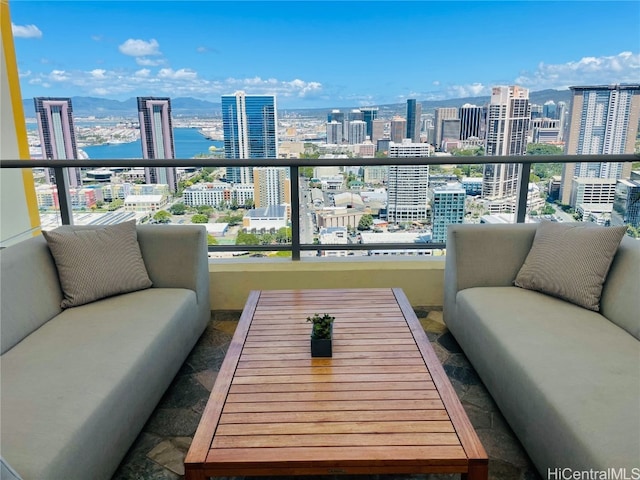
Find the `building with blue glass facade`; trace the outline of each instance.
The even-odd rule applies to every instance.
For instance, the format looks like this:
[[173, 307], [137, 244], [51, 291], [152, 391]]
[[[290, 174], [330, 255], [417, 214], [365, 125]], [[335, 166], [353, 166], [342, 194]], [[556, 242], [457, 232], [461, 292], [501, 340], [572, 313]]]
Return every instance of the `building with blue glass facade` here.
[[441, 187], [435, 187], [431, 192], [432, 241], [437, 243], [442, 242], [446, 242], [448, 225], [453, 224], [462, 224], [464, 220], [466, 195], [465, 189], [458, 182]]
[[[253, 158], [260, 159], [278, 157], [277, 123], [277, 113], [275, 96], [269, 95], [247, 95], [242, 90], [231, 95], [223, 95], [221, 99], [223, 126], [225, 157], [233, 159]], [[227, 181], [234, 183], [253, 183], [253, 169], [249, 167], [227, 167], [226, 174]]]

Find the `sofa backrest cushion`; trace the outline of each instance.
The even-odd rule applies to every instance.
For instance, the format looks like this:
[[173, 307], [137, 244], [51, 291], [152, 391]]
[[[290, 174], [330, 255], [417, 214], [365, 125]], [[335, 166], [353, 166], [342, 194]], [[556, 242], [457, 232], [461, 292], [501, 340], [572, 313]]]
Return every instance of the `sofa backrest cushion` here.
[[87, 229], [69, 225], [60, 227], [52, 231], [43, 232], [55, 261], [61, 286], [65, 297], [61, 304], [63, 308], [78, 306], [114, 295], [150, 288], [152, 284], [147, 272], [137, 239], [136, 222], [133, 220], [113, 225], [99, 226]]
[[607, 318], [640, 340], [640, 240], [624, 237], [614, 258], [602, 291], [601, 300], [601, 313]]
[[46, 242], [42, 236], [38, 236], [0, 250], [0, 289], [1, 293], [0, 310], [0, 342], [2, 355], [28, 335], [62, 311], [60, 305], [63, 296], [54, 262]]
[[599, 311], [602, 288], [611, 264], [622, 238], [626, 232], [626, 227], [604, 227], [582, 222], [560, 223], [545, 221], [539, 224], [531, 249], [514, 282], [516, 286], [545, 293], [562, 299], [594, 311]]

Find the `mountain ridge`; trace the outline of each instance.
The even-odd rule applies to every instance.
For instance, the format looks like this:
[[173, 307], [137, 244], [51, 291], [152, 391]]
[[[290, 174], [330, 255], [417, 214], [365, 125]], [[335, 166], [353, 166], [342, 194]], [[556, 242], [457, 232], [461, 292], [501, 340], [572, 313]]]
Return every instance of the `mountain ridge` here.
[[[137, 102], [135, 96], [125, 100], [115, 100], [98, 97], [82, 96], [71, 97], [74, 116], [79, 117], [94, 117], [99, 118], [114, 117], [132, 119], [137, 119]], [[190, 97], [176, 97], [171, 99], [172, 115], [177, 118], [190, 118], [197, 117], [210, 118], [221, 117], [221, 103], [208, 101]], [[443, 100], [431, 100], [419, 101], [422, 106], [422, 113], [430, 113], [434, 108], [449, 107], [460, 107], [466, 103], [479, 105], [483, 105], [489, 102], [491, 96], [476, 96], [455, 98]], [[550, 100], [556, 102], [563, 101], [569, 105], [572, 91], [549, 89], [530, 93], [530, 103], [541, 105]], [[279, 108], [279, 112], [294, 113], [306, 116], [322, 116], [334, 109], [345, 111], [358, 108], [358, 104], [350, 106], [341, 106], [305, 108]], [[405, 113], [406, 103], [373, 105], [379, 107], [379, 115], [382, 116]], [[35, 116], [35, 111], [33, 98], [26, 98], [22, 100], [26, 118], [31, 118]]]

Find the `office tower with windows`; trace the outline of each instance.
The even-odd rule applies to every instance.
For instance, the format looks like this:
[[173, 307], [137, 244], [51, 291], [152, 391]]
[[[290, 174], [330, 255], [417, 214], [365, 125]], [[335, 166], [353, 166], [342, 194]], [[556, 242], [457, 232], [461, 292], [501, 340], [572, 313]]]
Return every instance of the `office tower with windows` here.
[[[583, 86], [571, 86], [572, 96], [570, 111], [570, 122], [565, 147], [565, 153], [571, 155], [591, 154], [596, 155], [609, 155], [630, 153], [634, 152], [640, 114], [640, 83], [615, 85]], [[571, 191], [574, 179], [586, 177], [617, 179], [630, 177], [631, 163], [610, 162], [584, 163], [567, 163], [563, 165], [561, 203], [570, 204], [570, 200], [573, 196]]]
[[[428, 218], [428, 199], [429, 165], [391, 165], [388, 170], [387, 197], [387, 218], [389, 222], [397, 223], [424, 220]], [[430, 156], [430, 144], [412, 143], [409, 139], [405, 139], [402, 143], [398, 144], [393, 142], [389, 144], [389, 158], [408, 157]]]
[[543, 116], [543, 106], [541, 105], [535, 104], [531, 104], [530, 107], [530, 118], [533, 119], [538, 118], [542, 118]]
[[[170, 99], [157, 97], [137, 97], [137, 102], [143, 158], [148, 159], [174, 159], [175, 155]], [[145, 167], [145, 181], [149, 184], [167, 184], [172, 192], [176, 192], [178, 184], [176, 171], [176, 167]]]
[[254, 198], [255, 208], [260, 208], [275, 205], [282, 205], [289, 202], [289, 189], [285, 169], [280, 167], [253, 167], [254, 191]]
[[342, 140], [342, 124], [334, 120], [326, 123], [326, 144], [340, 144]]
[[373, 131], [373, 121], [377, 119], [378, 111], [378, 107], [360, 107], [360, 111], [362, 112], [363, 116], [363, 120], [366, 124], [366, 135], [374, 142]]
[[441, 148], [442, 135], [442, 121], [446, 119], [458, 119], [458, 107], [442, 107], [435, 109], [435, 116], [434, 121], [435, 125], [434, 140], [434, 145], [437, 151]]
[[[525, 154], [529, 127], [530, 117], [529, 90], [518, 86], [502, 86], [493, 88], [487, 115], [487, 129], [485, 145], [486, 156], [499, 156], [521, 155]], [[520, 168], [520, 164], [485, 164], [483, 171], [483, 190], [482, 197], [491, 201], [500, 201], [516, 196], [518, 177]]]
[[640, 228], [640, 181], [634, 180], [621, 179], [617, 181], [611, 219], [611, 225], [618, 226], [629, 225], [636, 229]]
[[397, 143], [402, 143], [403, 139], [405, 139], [406, 129], [406, 120], [402, 117], [398, 116], [394, 116], [390, 123], [390, 141]]
[[[243, 91], [239, 91], [231, 95], [223, 95], [221, 99], [225, 154], [227, 158], [236, 159], [251, 159], [278, 158], [277, 144], [277, 113], [275, 96], [269, 95], [248, 95]], [[253, 183], [253, 169], [249, 167], [227, 167], [226, 173], [227, 181], [234, 183]]]
[[558, 119], [558, 112], [556, 103], [552, 100], [548, 100], [550, 101], [545, 102], [543, 106], [543, 115], [541, 115], [545, 118], [554, 119]]
[[366, 135], [366, 122], [359, 120], [354, 120], [349, 122], [349, 144], [361, 144], [365, 141]]
[[475, 137], [484, 141], [486, 128], [486, 115], [487, 111], [486, 107], [482, 107], [470, 104], [465, 104], [459, 109], [460, 125], [460, 140], [466, 140], [471, 137]]
[[[43, 159], [77, 159], [78, 155], [74, 128], [71, 98], [35, 97], [34, 103]], [[69, 186], [76, 187], [82, 185], [81, 172], [80, 168], [68, 168]], [[48, 169], [47, 180], [51, 181], [54, 177], [52, 169]]]
[[443, 147], [446, 141], [457, 141], [460, 137], [461, 123], [461, 119], [445, 119], [442, 123], [442, 132], [441, 147]]
[[405, 138], [411, 139], [413, 143], [420, 143], [421, 119], [422, 105], [415, 100], [417, 99], [407, 99], [407, 115], [406, 134]]
[[335, 143], [338, 144], [342, 144], [347, 138], [348, 133], [346, 131], [346, 123], [348, 119], [345, 116], [344, 112], [339, 111], [341, 110], [333, 109], [328, 115], [327, 119], [329, 123], [334, 121], [340, 123], [340, 134]]
[[372, 121], [372, 127], [371, 140], [375, 145], [378, 140], [384, 139], [384, 133], [385, 121], [382, 119], [376, 119]]
[[466, 192], [460, 183], [453, 183], [445, 186], [432, 188], [431, 197], [432, 242], [446, 242], [447, 234], [447, 226], [451, 224], [461, 224], [464, 220], [465, 210]]

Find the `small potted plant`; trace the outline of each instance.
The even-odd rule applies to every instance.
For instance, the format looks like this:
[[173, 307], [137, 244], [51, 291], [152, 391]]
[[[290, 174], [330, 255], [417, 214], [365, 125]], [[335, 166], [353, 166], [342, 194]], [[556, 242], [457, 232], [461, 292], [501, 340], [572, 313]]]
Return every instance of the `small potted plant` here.
[[311, 342], [311, 353], [312, 357], [332, 357], [332, 329], [335, 318], [326, 313], [324, 315], [314, 314], [314, 317], [307, 317], [307, 321], [312, 323]]

